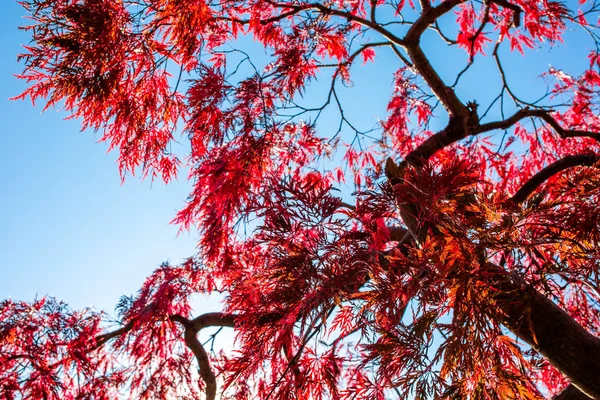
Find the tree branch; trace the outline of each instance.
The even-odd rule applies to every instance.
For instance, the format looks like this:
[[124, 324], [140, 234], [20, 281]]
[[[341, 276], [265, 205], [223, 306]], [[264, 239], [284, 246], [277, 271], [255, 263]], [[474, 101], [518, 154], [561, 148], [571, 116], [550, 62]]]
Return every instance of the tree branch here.
[[206, 400], [214, 400], [216, 396], [217, 385], [215, 376], [210, 365], [210, 361], [207, 353], [203, 346], [197, 338], [197, 333], [202, 329], [206, 327], [234, 327], [237, 315], [217, 312], [203, 314], [191, 320], [178, 314], [170, 316], [171, 320], [179, 323], [185, 328], [184, 335], [184, 340], [188, 348], [192, 351], [198, 362], [200, 375], [206, 385], [205, 394], [206, 392]]
[[524, 201], [547, 180], [558, 173], [569, 168], [579, 166], [592, 166], [600, 160], [600, 156], [592, 154], [585, 155], [570, 155], [556, 161], [540, 171], [531, 178], [509, 199], [518, 205]]
[[448, 12], [457, 5], [463, 2], [463, 0], [447, 0], [435, 7], [425, 8], [420, 16], [409, 29], [403, 41], [406, 50], [413, 63], [413, 67], [423, 78], [432, 91], [444, 106], [451, 117], [456, 116], [466, 117], [468, 112], [466, 108], [458, 98], [455, 92], [445, 84], [439, 75], [432, 66], [420, 47], [420, 39], [424, 31], [440, 17]]
[[[352, 64], [358, 55], [359, 56], [365, 50], [369, 48], [376, 47], [388, 46], [393, 48], [396, 46], [391, 42], [388, 41], [384, 42], [377, 42], [367, 43], [363, 45], [351, 54], [341, 63], [319, 64], [319, 67], [323, 68], [324, 67], [335, 67], [346, 66]], [[411, 63], [407, 64], [408, 65]]]
[[355, 22], [361, 25], [372, 29], [380, 34], [391, 42], [397, 45], [403, 45], [403, 40], [388, 30], [384, 28], [379, 24], [357, 16], [345, 11], [330, 8], [320, 3], [311, 3], [301, 7], [307, 10], [312, 9], [319, 10], [322, 15], [333, 15], [345, 18], [349, 21]]
[[509, 9], [513, 11], [513, 26], [518, 28], [521, 24], [521, 13], [524, 11], [519, 6], [511, 3], [505, 0], [488, 0], [488, 4], [493, 3], [494, 3], [504, 8], [505, 8]]
[[[170, 315], [170, 320], [181, 324], [184, 328], [184, 339], [187, 346], [193, 353], [196, 358], [199, 365], [199, 373], [206, 385], [206, 400], [214, 400], [216, 395], [216, 378], [211, 368], [207, 352], [197, 338], [197, 333], [204, 328], [209, 327], [234, 327], [237, 315], [217, 312], [203, 314], [191, 320], [180, 315]], [[134, 321], [131, 321], [119, 329], [96, 336], [96, 342], [95, 349], [100, 347], [115, 338], [130, 331], [134, 325]]]
[[[215, 315], [220, 313], [211, 313], [209, 314], [205, 314], [193, 320], [190, 320], [180, 315], [174, 315], [170, 317], [171, 320], [179, 323], [185, 327], [184, 340], [186, 345], [193, 353], [197, 360], [199, 367], [199, 373], [206, 386], [205, 390], [206, 396], [206, 400], [214, 400], [216, 396], [217, 385], [216, 382], [216, 376], [212, 370], [207, 352], [197, 338], [198, 331], [194, 322], [198, 322], [198, 318], [207, 317], [205, 322], [212, 321]], [[202, 325], [202, 327], [208, 326], [210, 325]]]
[[488, 262], [478, 279], [487, 289], [496, 308], [495, 317], [546, 359], [572, 382], [582, 392], [593, 398], [600, 398], [600, 339], [589, 333], [561, 308], [524, 281], [508, 273], [500, 267]]
[[[323, 4], [317, 3], [310, 3], [298, 5], [292, 5], [288, 3], [282, 4], [268, 1], [272, 6], [281, 9], [285, 9], [290, 10], [273, 17], [265, 19], [260, 21], [260, 24], [267, 25], [295, 15], [303, 11], [317, 10], [323, 15], [333, 15], [338, 16], [372, 29], [396, 45], [401, 45], [403, 40], [398, 37], [375, 21], [371, 21], [357, 16], [349, 12], [331, 8]], [[228, 20], [242, 25], [246, 25], [250, 23], [251, 19], [239, 19], [223, 18], [224, 20]]]
[[480, 35], [482, 34], [485, 27], [489, 21], [489, 16], [491, 8], [491, 3], [493, 3], [489, 0], [485, 2], [484, 16], [480, 25], [474, 35], [469, 38], [469, 40], [471, 43], [470, 47], [469, 64], [473, 63], [474, 59], [475, 51], [475, 44]]
[[[212, 312], [203, 314], [195, 318], [190, 321], [194, 330], [197, 332], [206, 327], [235, 327], [235, 320], [237, 315], [233, 314], [229, 314], [220, 312]], [[173, 316], [174, 318], [178, 318], [180, 316]], [[176, 319], [172, 319], [178, 322]]]
[[128, 323], [120, 328], [110, 332], [96, 336], [96, 342], [95, 349], [100, 347], [110, 340], [130, 331], [133, 327], [134, 324], [132, 320]]
[[[587, 137], [592, 138], [600, 142], [600, 133], [578, 130], [568, 130], [561, 127], [555, 119], [551, 116], [547, 110], [525, 108], [518, 111], [507, 119], [502, 120], [479, 125], [477, 119], [476, 110], [470, 110], [465, 107], [469, 116], [466, 125], [457, 119], [451, 119], [449, 123], [446, 127], [429, 138], [407, 155], [406, 160], [409, 164], [418, 166], [438, 151], [446, 147], [469, 136], [473, 136], [496, 129], [507, 129], [509, 128], [524, 118], [535, 117], [542, 119], [556, 131], [561, 138], [578, 137]], [[473, 123], [468, 122], [472, 119]]]
[[504, 120], [492, 122], [480, 125], [477, 129], [474, 130], [473, 134], [477, 134], [497, 129], [508, 129], [522, 119], [532, 117], [540, 118], [553, 128], [562, 138], [581, 137], [588, 137], [596, 140], [600, 142], [600, 133], [581, 130], [569, 130], [562, 127], [560, 125], [550, 114], [551, 111], [542, 109], [532, 109], [527, 107], [518, 111], [510, 117]]
[[590, 397], [589, 397], [583, 393], [572, 384], [570, 384], [558, 394], [551, 399], [554, 400], [590, 400]]
[[431, 136], [409, 153], [406, 157], [406, 162], [414, 166], [418, 166], [435, 154], [438, 151], [469, 136], [468, 132], [460, 122], [454, 117], [445, 128]]
[[[571, 398], [575, 400], [588, 398], [583, 393], [600, 399], [600, 376], [596, 373], [600, 367], [600, 339], [590, 334], [569, 315], [557, 305], [526, 282], [517, 276], [510, 274], [501, 267], [488, 263], [486, 268], [482, 268], [478, 281], [484, 286], [483, 293], [490, 293], [493, 316], [499, 323], [503, 324], [545, 358], [575, 385], [565, 395], [569, 394], [572, 396], [558, 398], [562, 400]], [[559, 167], [575, 161], [590, 162], [587, 156], [572, 156], [546, 171], [552, 172]], [[386, 173], [389, 179], [395, 179], [398, 172], [389, 160]], [[396, 228], [392, 231], [394, 240], [398, 240], [406, 231], [401, 228]], [[590, 156], [597, 160], [598, 156]]]

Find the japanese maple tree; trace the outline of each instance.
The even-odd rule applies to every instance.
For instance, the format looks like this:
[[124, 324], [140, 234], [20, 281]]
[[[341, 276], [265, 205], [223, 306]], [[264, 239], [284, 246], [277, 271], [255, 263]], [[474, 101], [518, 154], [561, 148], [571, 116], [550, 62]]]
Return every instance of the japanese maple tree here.
[[[599, 1], [562, 2], [550, 0], [419, 0], [293, 0], [25, 0], [32, 41], [21, 56], [28, 88], [20, 97], [63, 108], [119, 153], [120, 172], [169, 181], [184, 171], [192, 184], [191, 195], [172, 222], [199, 232], [198, 252], [180, 265], [162, 264], [134, 296], [122, 298], [117, 307], [120, 326], [107, 326], [104, 315], [89, 309], [77, 311], [50, 297], [29, 303], [7, 300], [0, 304], [0, 397], [4, 399], [217, 399], [481, 399], [600, 398], [600, 58]], [[552, 66], [537, 73], [548, 91], [532, 100], [527, 89], [513, 84], [506, 65], [513, 58], [527, 59], [536, 51], [567, 45], [592, 48], [576, 74]], [[377, 63], [383, 54], [395, 64], [390, 86], [375, 89], [387, 102], [387, 113], [369, 130], [360, 129], [360, 113], [346, 111], [353, 80], [365, 63]], [[235, 350], [216, 353], [198, 339], [199, 331], [210, 326], [235, 330]], [[222, 313], [192, 310], [191, 296], [218, 292], [224, 296]], [[441, 49], [454, 57], [455, 72], [434, 67], [430, 56]], [[586, 42], [568, 43], [566, 32], [579, 32]], [[467, 85], [477, 85], [479, 98], [465, 95]], [[186, 151], [172, 150], [174, 142], [183, 143]]]

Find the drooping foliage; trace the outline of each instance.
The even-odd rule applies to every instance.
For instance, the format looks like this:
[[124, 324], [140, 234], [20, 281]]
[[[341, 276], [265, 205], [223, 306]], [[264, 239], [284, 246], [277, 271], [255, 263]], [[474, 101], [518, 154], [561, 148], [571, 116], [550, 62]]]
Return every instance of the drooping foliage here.
[[[188, 172], [192, 192], [172, 222], [199, 232], [198, 253], [180, 265], [161, 265], [135, 296], [123, 298], [118, 307], [120, 328], [103, 331], [102, 315], [89, 310], [77, 312], [50, 298], [29, 303], [6, 301], [0, 307], [0, 396], [9, 399], [199, 398], [246, 399], [537, 399], [569, 392], [600, 399], [600, 287], [597, 279], [600, 266], [600, 55], [598, 33], [599, 4], [593, 1], [563, 3], [551, 0], [422, 1], [338, 0], [334, 1], [74, 0], [24, 0], [31, 23], [26, 29], [33, 39], [21, 57], [28, 88], [20, 97], [62, 108], [85, 127], [101, 132], [110, 149], [118, 151], [120, 173], [169, 180]], [[533, 72], [548, 90], [533, 101], [529, 89], [512, 84], [511, 62], [535, 57], [536, 52], [582, 44], [592, 50], [576, 64], [576, 74], [557, 66]], [[393, 64], [388, 86], [371, 91], [388, 102], [376, 125], [364, 131], [356, 121], [372, 116], [346, 112], [354, 79], [364, 79], [364, 64]], [[207, 351], [196, 335], [207, 326], [235, 329], [235, 351], [217, 353]], [[191, 310], [191, 296], [218, 292], [225, 295], [221, 314]], [[449, 52], [457, 61], [441, 65], [429, 59], [435, 51]], [[581, 34], [570, 45], [568, 31]]]

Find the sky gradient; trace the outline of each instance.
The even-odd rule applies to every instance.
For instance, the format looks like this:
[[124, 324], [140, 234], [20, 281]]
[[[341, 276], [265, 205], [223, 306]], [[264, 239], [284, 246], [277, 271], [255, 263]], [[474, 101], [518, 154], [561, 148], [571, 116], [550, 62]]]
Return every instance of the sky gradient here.
[[[101, 135], [90, 131], [80, 132], [78, 120], [65, 120], [66, 113], [51, 109], [42, 114], [43, 103], [33, 107], [29, 101], [8, 101], [25, 90], [26, 84], [12, 76], [22, 70], [15, 57], [29, 40], [28, 34], [16, 28], [29, 22], [21, 17], [25, 12], [15, 1], [3, 1], [0, 29], [0, 80], [0, 137], [3, 143], [0, 158], [0, 246], [1, 262], [0, 299], [31, 300], [37, 296], [52, 295], [76, 308], [92, 305], [111, 312], [121, 295], [135, 293], [147, 275], [164, 260], [176, 263], [195, 253], [196, 232], [178, 234], [178, 227], [168, 224], [182, 206], [191, 187], [184, 176], [166, 186], [159, 180], [153, 182], [129, 177], [122, 186], [118, 172], [115, 153], [106, 154], [107, 144], [97, 142]], [[592, 44], [579, 35], [567, 32], [565, 45], [555, 49], [529, 52], [526, 57], [514, 56], [505, 65], [511, 82], [525, 98], [533, 99], [546, 88], [534, 79], [551, 63], [572, 73], [582, 70]], [[393, 72], [399, 65], [391, 54], [378, 55], [374, 64], [368, 64], [355, 73], [355, 86], [343, 91], [347, 115], [366, 115], [364, 129], [377, 122], [377, 116], [383, 118], [391, 87]], [[484, 59], [465, 75], [457, 91], [463, 100], [477, 99], [484, 108], [499, 91], [490, 89], [501, 83], [495, 70], [488, 70], [494, 60]], [[451, 81], [464, 64], [466, 56], [455, 58], [432, 33], [425, 36], [426, 53], [445, 79]], [[331, 113], [331, 119], [320, 126], [325, 136], [337, 127], [337, 121]], [[219, 309], [215, 301], [202, 304], [202, 312]]]
[[29, 41], [28, 34], [16, 28], [29, 22], [22, 18], [23, 10], [16, 2], [6, 1], [2, 6], [0, 80], [0, 110], [2, 149], [0, 161], [0, 252], [2, 259], [0, 266], [0, 297], [31, 301], [35, 296], [52, 295], [77, 308], [93, 305], [111, 312], [120, 295], [136, 292], [148, 274], [166, 260], [176, 263], [193, 254], [195, 249], [195, 234], [182, 233], [178, 236], [178, 227], [168, 224], [187, 197], [189, 186], [185, 180], [174, 181], [167, 188], [162, 182], [129, 178], [122, 186], [116, 163], [116, 153], [106, 154], [107, 144], [97, 142], [100, 135], [90, 131], [80, 132], [78, 121], [64, 120], [66, 113], [50, 109], [42, 114], [43, 103], [32, 106], [30, 101], [9, 101], [10, 97], [20, 94], [27, 86], [12, 75], [20, 72], [22, 66], [16, 63], [16, 55], [23, 51], [21, 45]]

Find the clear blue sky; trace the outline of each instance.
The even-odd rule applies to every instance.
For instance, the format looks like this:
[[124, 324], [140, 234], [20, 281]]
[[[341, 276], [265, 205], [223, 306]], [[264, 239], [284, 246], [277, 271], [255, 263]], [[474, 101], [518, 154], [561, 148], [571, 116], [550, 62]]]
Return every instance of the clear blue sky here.
[[[194, 253], [196, 233], [177, 235], [178, 227], [168, 223], [182, 206], [189, 190], [189, 184], [183, 179], [166, 187], [160, 182], [141, 181], [130, 177], [122, 186], [115, 163], [116, 153], [106, 154], [106, 145], [97, 143], [99, 137], [92, 132], [79, 132], [79, 121], [64, 121], [65, 113], [49, 110], [41, 115], [42, 103], [35, 108], [27, 101], [8, 101], [9, 97], [18, 95], [26, 86], [11, 75], [21, 71], [15, 57], [29, 40], [26, 33], [17, 30], [17, 26], [26, 24], [21, 7], [11, 0], [3, 1], [0, 29], [0, 137], [2, 141], [0, 166], [0, 299], [8, 297], [25, 300], [48, 294], [64, 300], [76, 308], [92, 305], [111, 312], [120, 295], [135, 293], [146, 276], [165, 259], [175, 263]], [[347, 112], [351, 115], [365, 115], [365, 128], [373, 123], [375, 113], [383, 118], [391, 84], [391, 72], [398, 66], [391, 56], [378, 55], [376, 63], [369, 65], [356, 74], [355, 87], [348, 91]], [[539, 51], [524, 58], [515, 55], [515, 63], [506, 65], [513, 73], [511, 80], [522, 93], [528, 93], [534, 87], [534, 77], [550, 64], [573, 71], [584, 64], [574, 65], [573, 60], [584, 61], [592, 43], [579, 36], [560, 49]], [[478, 68], [465, 77], [475, 82], [459, 88], [464, 100], [477, 98], [484, 107], [486, 98], [494, 97], [497, 92], [481, 91], [499, 83], [496, 73]], [[435, 46], [427, 49], [434, 66], [444, 66], [443, 75], [447, 77], [460, 66], [443, 48]], [[481, 65], [491, 65], [491, 59]]]
[[34, 108], [29, 101], [8, 101], [9, 97], [18, 95], [26, 86], [11, 75], [21, 71], [15, 57], [30, 38], [16, 28], [29, 22], [22, 18], [23, 10], [16, 2], [8, 0], [1, 5], [0, 44], [1, 57], [0, 70], [0, 137], [2, 141], [0, 157], [0, 298], [31, 300], [36, 296], [49, 294], [65, 301], [77, 308], [93, 305], [111, 312], [121, 294], [131, 294], [137, 291], [146, 276], [165, 259], [176, 263], [195, 252], [195, 235], [183, 234], [177, 237], [178, 227], [169, 224], [175, 213], [184, 203], [189, 187], [185, 179], [165, 187], [160, 181], [129, 179], [122, 186], [115, 162], [116, 153], [106, 154], [106, 144], [96, 142], [100, 138], [92, 132], [80, 132], [78, 121], [64, 120], [65, 113], [51, 110], [41, 114], [42, 103]]

